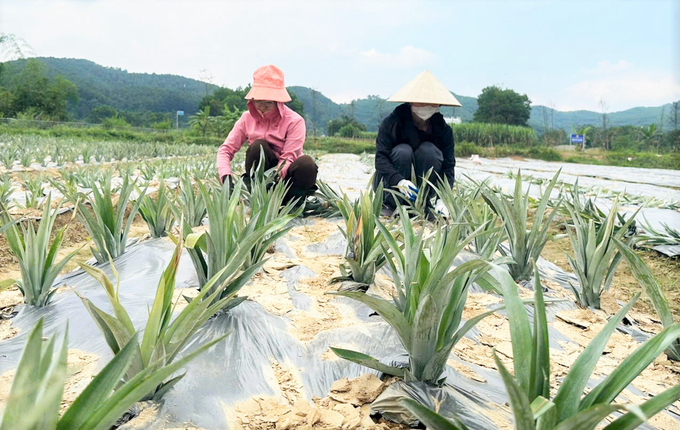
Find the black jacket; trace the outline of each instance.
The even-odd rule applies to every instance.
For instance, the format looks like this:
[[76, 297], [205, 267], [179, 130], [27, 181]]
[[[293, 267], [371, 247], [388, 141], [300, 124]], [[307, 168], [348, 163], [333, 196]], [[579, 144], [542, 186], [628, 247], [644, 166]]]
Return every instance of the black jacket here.
[[[407, 102], [395, 108], [393, 112], [381, 122], [376, 141], [376, 155], [375, 159], [376, 175], [384, 181], [386, 186], [395, 187], [401, 179], [406, 179], [394, 169], [391, 159], [391, 151], [397, 145], [405, 143], [410, 145], [414, 151], [418, 148], [425, 137], [425, 133], [419, 132], [413, 121], [410, 106]], [[443, 164], [439, 174], [446, 177], [452, 186], [454, 182], [454, 169], [455, 165], [453, 133], [451, 127], [445, 122], [441, 113], [437, 113], [430, 117], [431, 135], [426, 137], [438, 148], [443, 152]]]

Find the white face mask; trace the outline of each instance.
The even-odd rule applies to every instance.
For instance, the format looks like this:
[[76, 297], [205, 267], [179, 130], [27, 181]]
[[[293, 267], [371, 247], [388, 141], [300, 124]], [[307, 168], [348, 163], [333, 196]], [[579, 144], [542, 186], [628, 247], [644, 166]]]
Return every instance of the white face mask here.
[[423, 106], [419, 107], [415, 106], [411, 106], [412, 112], [420, 118], [425, 121], [432, 117], [435, 113], [439, 112], [439, 106]]

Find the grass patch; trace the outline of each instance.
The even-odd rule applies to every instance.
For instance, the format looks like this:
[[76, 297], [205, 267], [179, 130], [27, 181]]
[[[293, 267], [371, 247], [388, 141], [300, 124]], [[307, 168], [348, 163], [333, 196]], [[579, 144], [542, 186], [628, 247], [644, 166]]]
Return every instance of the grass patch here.
[[74, 138], [99, 141], [118, 140], [146, 143], [156, 142], [198, 144], [204, 145], [219, 146], [224, 140], [223, 138], [212, 136], [205, 137], [193, 135], [186, 130], [173, 130], [153, 132], [151, 131], [141, 131], [130, 129], [109, 129], [102, 127], [76, 127], [60, 125], [49, 128], [27, 127], [17, 127], [12, 125], [0, 124], [0, 134], [15, 135], [35, 135], [49, 137], [55, 137]]
[[360, 154], [365, 152], [370, 153], [375, 153], [375, 139], [355, 139], [335, 137], [309, 137], [309, 135], [305, 143], [305, 150], [310, 150], [328, 153], [345, 153]]

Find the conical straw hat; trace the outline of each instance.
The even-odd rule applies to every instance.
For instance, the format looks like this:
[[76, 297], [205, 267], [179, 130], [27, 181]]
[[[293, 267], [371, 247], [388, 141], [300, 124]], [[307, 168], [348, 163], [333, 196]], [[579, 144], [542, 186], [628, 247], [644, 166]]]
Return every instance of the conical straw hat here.
[[446, 87], [433, 75], [427, 69], [414, 79], [404, 86], [388, 99], [389, 102], [408, 102], [434, 104], [453, 106], [462, 106]]

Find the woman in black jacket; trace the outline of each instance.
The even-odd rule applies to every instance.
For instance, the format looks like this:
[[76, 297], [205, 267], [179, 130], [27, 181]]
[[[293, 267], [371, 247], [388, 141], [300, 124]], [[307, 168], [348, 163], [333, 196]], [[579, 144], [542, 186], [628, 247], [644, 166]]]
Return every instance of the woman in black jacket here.
[[[398, 189], [406, 199], [415, 200], [417, 192], [427, 192], [429, 197], [432, 191], [422, 185], [422, 177], [429, 169], [434, 171], [429, 181], [447, 178], [449, 183], [453, 186], [455, 161], [453, 131], [438, 111], [441, 105], [462, 106], [455, 98], [430, 72], [426, 70], [391, 97], [388, 101], [406, 103], [400, 105], [381, 123], [376, 142], [374, 189], [381, 181], [384, 188], [391, 187]], [[384, 204], [390, 209], [395, 209], [398, 203], [391, 193], [385, 193]], [[438, 200], [433, 209], [446, 218], [448, 214], [442, 202]], [[412, 170], [416, 172], [416, 184], [410, 180]]]

